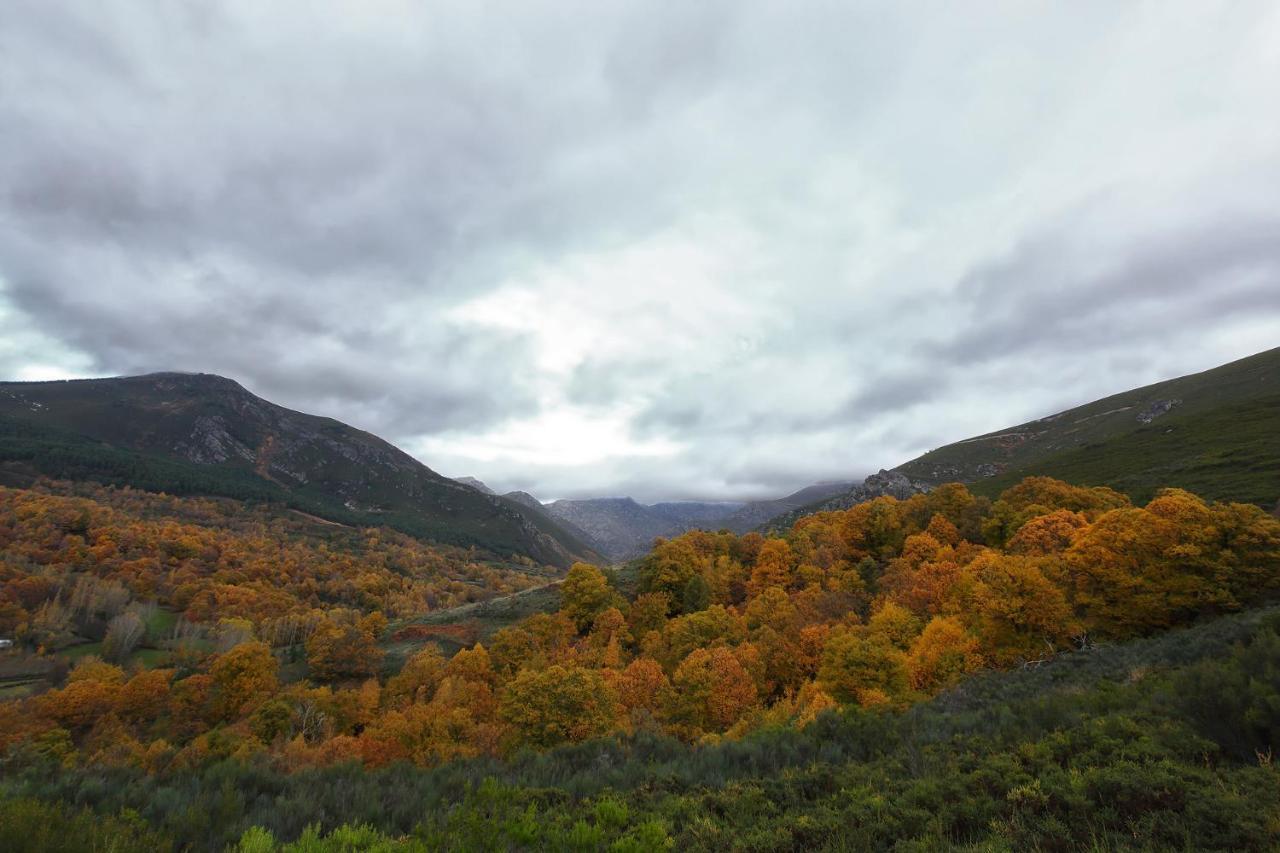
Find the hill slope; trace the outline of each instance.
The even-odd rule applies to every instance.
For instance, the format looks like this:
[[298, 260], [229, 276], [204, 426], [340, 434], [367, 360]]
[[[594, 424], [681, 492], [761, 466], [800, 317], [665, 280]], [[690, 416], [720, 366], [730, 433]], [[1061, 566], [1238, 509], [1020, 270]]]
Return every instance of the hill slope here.
[[[772, 517], [760, 526], [783, 530], [804, 514], [847, 507], [880, 494], [917, 491], [946, 482], [967, 482], [977, 494], [994, 497], [1026, 476], [1046, 475], [1079, 485], [1106, 485], [1128, 494], [1135, 501], [1146, 502], [1162, 487], [1182, 487], [1210, 499], [1254, 503], [1269, 509], [1280, 506], [1280, 347], [1203, 372], [1124, 392], [1030, 422], [949, 444], [868, 479], [863, 485]], [[888, 475], [901, 475], [901, 482], [884, 489]]]
[[499, 555], [518, 555], [564, 567], [576, 558], [592, 556], [590, 549], [544, 516], [442, 476], [380, 438], [331, 419], [294, 412], [257, 397], [232, 380], [213, 375], [162, 373], [136, 377], [32, 383], [0, 382], [0, 459], [34, 473], [86, 478], [182, 493], [202, 493], [282, 501], [327, 518], [354, 523], [386, 524], [409, 533], [451, 543], [474, 545]]
[[935, 483], [954, 481], [975, 483], [978, 491], [992, 494], [1030, 474], [1046, 474], [1084, 485], [1110, 485], [1141, 501], [1166, 485], [1184, 487], [1210, 498], [1252, 502], [1271, 507], [1280, 496], [1280, 352], [1277, 348], [1206, 371], [1117, 394], [1041, 419], [938, 448], [894, 469], [908, 476]]
[[723, 526], [737, 533], [744, 533], [776, 517], [847, 492], [856, 486], [855, 481], [836, 481], [811, 485], [780, 499], [749, 502], [726, 519]]

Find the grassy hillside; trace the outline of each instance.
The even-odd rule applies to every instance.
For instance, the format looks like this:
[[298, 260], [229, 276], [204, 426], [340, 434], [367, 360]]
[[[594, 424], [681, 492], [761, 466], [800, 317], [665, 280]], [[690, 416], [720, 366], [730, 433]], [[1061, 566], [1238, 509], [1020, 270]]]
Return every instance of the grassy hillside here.
[[1028, 474], [1043, 474], [1081, 485], [1106, 485], [1125, 493], [1137, 501], [1146, 501], [1162, 487], [1180, 487], [1213, 499], [1254, 503], [1271, 509], [1280, 499], [1280, 394], [1180, 416], [1173, 414], [1131, 432], [1040, 459], [1023, 468], [973, 483], [972, 490], [992, 498]]
[[1045, 418], [936, 449], [895, 469], [909, 476], [933, 482], [958, 481], [972, 483], [981, 494], [994, 495], [1025, 476], [1043, 474], [1084, 485], [1110, 485], [1142, 501], [1164, 486], [1182, 486], [1210, 498], [1250, 502], [1270, 508], [1280, 499], [1280, 347], [1211, 370], [1121, 393]]
[[595, 556], [591, 549], [547, 518], [515, 503], [489, 496], [439, 475], [380, 438], [330, 419], [293, 412], [258, 398], [228, 379], [207, 375], [157, 374], [116, 379], [31, 383], [0, 383], [0, 461], [9, 462], [8, 482], [35, 474], [68, 479], [83, 479], [179, 494], [203, 494], [277, 502], [335, 521], [354, 524], [384, 524], [414, 535], [445, 543], [476, 546], [500, 556], [523, 555], [540, 562], [566, 566], [575, 559]]

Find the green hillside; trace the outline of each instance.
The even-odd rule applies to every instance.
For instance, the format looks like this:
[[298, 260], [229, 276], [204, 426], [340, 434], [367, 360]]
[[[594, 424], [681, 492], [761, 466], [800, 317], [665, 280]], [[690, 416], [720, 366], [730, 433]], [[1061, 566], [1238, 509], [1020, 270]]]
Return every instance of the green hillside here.
[[1254, 503], [1271, 509], [1280, 497], [1280, 393], [1195, 414], [1173, 415], [1107, 441], [1093, 443], [1032, 462], [1029, 466], [972, 484], [973, 491], [993, 498], [1027, 474], [1043, 474], [1081, 485], [1106, 485], [1126, 493], [1136, 501], [1147, 501], [1162, 487], [1180, 487], [1212, 499]]
[[910, 477], [931, 482], [961, 481], [973, 484], [974, 490], [991, 497], [1026, 476], [1044, 474], [1082, 485], [1109, 485], [1143, 501], [1163, 486], [1188, 488], [1208, 498], [1249, 502], [1271, 508], [1280, 498], [1280, 352], [1277, 348], [1204, 372], [1124, 392], [1038, 420], [938, 448], [894, 469]]
[[548, 517], [501, 498], [490, 497], [438, 474], [382, 439], [334, 420], [291, 411], [257, 397], [233, 381], [205, 374], [157, 374], [113, 379], [0, 384], [0, 477], [17, 486], [36, 475], [109, 483], [177, 494], [204, 494], [280, 503], [342, 523], [389, 526], [417, 536], [451, 544], [476, 546], [501, 557], [520, 556], [562, 567], [595, 553]]

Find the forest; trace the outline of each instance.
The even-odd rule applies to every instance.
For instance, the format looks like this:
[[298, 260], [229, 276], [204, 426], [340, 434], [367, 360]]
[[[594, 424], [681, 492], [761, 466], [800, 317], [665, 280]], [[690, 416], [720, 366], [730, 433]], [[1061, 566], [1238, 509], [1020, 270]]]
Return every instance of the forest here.
[[[1263, 849], [1280, 841], [1280, 781], [1272, 761], [1280, 730], [1280, 521], [1252, 504], [1208, 503], [1185, 491], [1165, 490], [1140, 507], [1118, 492], [1037, 477], [1023, 480], [990, 501], [955, 483], [902, 501], [886, 498], [803, 518], [781, 536], [696, 531], [656, 543], [647, 556], [619, 570], [576, 563], [559, 584], [559, 609], [532, 614], [453, 654], [404, 619], [547, 583], [534, 566], [486, 563], [464, 549], [427, 545], [390, 530], [345, 528], [268, 507], [53, 481], [0, 493], [0, 634], [16, 644], [0, 662], [15, 682], [0, 710], [2, 833], [47, 833], [46, 849], [622, 849], [935, 849], [946, 846]], [[410, 652], [383, 658], [393, 641]]]

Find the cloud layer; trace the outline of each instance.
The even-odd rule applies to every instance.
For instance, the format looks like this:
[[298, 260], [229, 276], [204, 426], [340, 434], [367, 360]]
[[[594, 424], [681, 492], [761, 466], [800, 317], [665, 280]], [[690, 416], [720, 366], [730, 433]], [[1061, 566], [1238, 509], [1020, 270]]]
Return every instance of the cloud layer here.
[[184, 2], [144, 8], [132, 3], [10, 0], [0, 6], [0, 375], [22, 379], [180, 369], [225, 373], [276, 402], [336, 417], [391, 438], [438, 470], [552, 498], [631, 493], [639, 498], [756, 497], [892, 465], [942, 443], [1280, 344], [1280, 111], [1270, 108], [1280, 70], [1280, 12], [1273, 3], [1051, 4], [685, 4], [489, 4]]

